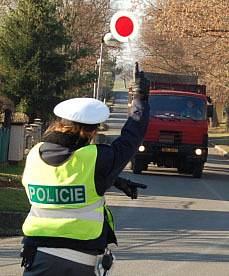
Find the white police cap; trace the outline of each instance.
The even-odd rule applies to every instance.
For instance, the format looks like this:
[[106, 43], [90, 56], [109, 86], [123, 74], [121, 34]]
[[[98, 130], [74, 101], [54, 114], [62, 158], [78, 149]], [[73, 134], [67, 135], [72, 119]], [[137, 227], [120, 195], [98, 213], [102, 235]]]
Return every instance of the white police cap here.
[[54, 114], [57, 116], [67, 120], [86, 124], [98, 124], [107, 120], [110, 114], [109, 109], [104, 103], [96, 99], [92, 98], [71, 98], [73, 99], [66, 100], [56, 105], [54, 109]]

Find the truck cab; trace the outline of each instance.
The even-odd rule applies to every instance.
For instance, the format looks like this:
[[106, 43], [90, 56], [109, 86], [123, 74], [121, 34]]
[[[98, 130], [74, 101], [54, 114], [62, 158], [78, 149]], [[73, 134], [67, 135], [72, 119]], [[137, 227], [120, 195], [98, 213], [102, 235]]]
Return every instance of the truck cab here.
[[[208, 103], [206, 93], [206, 86], [195, 84], [173, 83], [171, 82], [167, 83], [151, 82], [151, 88], [149, 96], [150, 114], [150, 119], [146, 133], [143, 141], [132, 161], [132, 168], [134, 173], [138, 174], [147, 169], [150, 162], [160, 167], [177, 168], [179, 173], [191, 174], [196, 178], [201, 178], [205, 161], [206, 163], [208, 152], [208, 126], [207, 113]], [[131, 101], [131, 90], [129, 93], [129, 101]]]

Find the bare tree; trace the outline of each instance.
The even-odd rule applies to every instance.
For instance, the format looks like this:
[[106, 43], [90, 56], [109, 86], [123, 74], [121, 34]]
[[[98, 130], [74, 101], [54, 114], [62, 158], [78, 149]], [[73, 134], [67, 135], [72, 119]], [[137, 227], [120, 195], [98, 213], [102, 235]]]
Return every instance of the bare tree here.
[[[76, 0], [72, 1], [68, 0], [61, 0], [63, 9], [60, 11], [60, 15], [63, 20], [66, 27], [72, 40], [71, 48], [76, 54], [83, 58], [76, 59], [76, 61], [73, 69], [79, 72], [79, 78], [81, 73], [88, 73], [88, 77], [93, 75], [96, 62], [99, 57], [100, 45], [103, 37], [108, 30], [108, 26], [110, 11], [109, 0]], [[92, 82], [88, 84], [86, 88], [92, 88]], [[77, 87], [74, 89], [77, 94], [79, 90]], [[82, 84], [80, 88], [82, 89]]]
[[142, 46], [145, 52], [144, 65], [159, 70], [176, 73], [193, 73], [198, 75], [203, 83], [207, 83], [208, 92], [213, 98], [215, 102], [223, 102], [227, 111], [229, 104], [229, 67], [229, 43], [228, 10], [228, 0], [191, 0], [187, 1], [183, 0], [158, 0], [155, 5], [155, 1], [147, 1], [146, 15], [143, 22], [143, 33], [142, 38], [143, 42]]

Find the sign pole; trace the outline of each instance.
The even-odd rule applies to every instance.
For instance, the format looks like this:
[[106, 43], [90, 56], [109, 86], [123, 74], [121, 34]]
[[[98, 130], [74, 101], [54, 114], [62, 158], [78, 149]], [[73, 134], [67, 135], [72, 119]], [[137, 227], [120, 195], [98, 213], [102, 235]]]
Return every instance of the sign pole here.
[[99, 64], [98, 79], [97, 84], [97, 88], [96, 99], [99, 99], [100, 86], [101, 76], [102, 63], [103, 51], [103, 42], [104, 44], [103, 40], [102, 40], [100, 48], [100, 53]]
[[[93, 98], [97, 99], [96, 98], [96, 84], [97, 80], [94, 81], [93, 90]], [[97, 63], [96, 61], [95, 68], [95, 74], [97, 74]]]

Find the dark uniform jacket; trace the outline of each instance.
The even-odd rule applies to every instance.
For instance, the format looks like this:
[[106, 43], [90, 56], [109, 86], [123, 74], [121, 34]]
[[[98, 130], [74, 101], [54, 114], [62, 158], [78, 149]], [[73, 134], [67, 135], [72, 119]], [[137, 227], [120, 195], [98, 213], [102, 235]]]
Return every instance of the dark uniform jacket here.
[[[148, 102], [136, 100], [131, 114], [121, 131], [121, 135], [113, 141], [111, 145], [103, 144], [97, 144], [97, 157], [95, 169], [95, 185], [98, 194], [102, 196], [114, 183], [120, 173], [134, 154], [141, 143], [147, 128], [149, 116], [149, 109]], [[100, 237], [94, 240], [89, 240], [85, 241], [65, 238], [39, 237], [24, 237], [23, 242], [25, 246], [39, 247], [67, 248], [93, 254], [101, 254], [109, 243], [117, 243], [115, 235], [106, 220], [106, 214], [102, 233]], [[43, 139], [44, 142], [40, 148], [40, 155], [43, 160], [50, 165], [56, 166], [64, 162], [72, 153], [72, 152], [85, 145], [85, 141], [79, 141], [77, 145], [75, 143], [75, 137], [58, 132], [52, 132]]]

